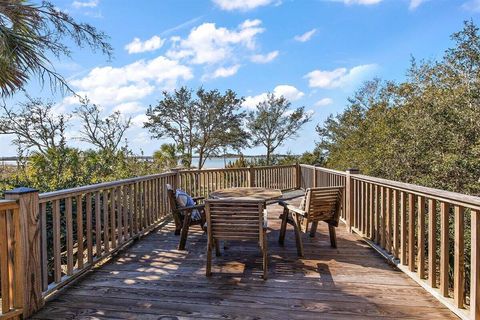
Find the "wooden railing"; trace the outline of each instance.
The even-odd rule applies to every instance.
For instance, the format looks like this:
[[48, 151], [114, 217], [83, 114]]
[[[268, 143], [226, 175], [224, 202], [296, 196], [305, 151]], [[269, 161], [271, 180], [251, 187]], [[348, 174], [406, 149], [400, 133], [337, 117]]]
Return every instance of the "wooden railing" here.
[[[441, 190], [361, 175], [356, 170], [350, 170], [345, 173], [316, 167], [317, 186], [332, 185], [344, 182], [346, 187], [346, 201], [342, 216], [348, 227], [366, 239], [369, 243], [459, 316], [465, 319], [480, 319], [480, 198]], [[308, 177], [304, 180], [314, 186], [313, 178], [312, 167], [301, 165], [302, 175]], [[466, 248], [466, 237], [470, 237], [470, 248]]]
[[23, 311], [23, 275], [21, 238], [19, 215], [19, 206], [15, 200], [0, 200], [0, 285], [1, 289], [0, 293], [0, 318], [4, 319], [17, 318]]
[[[44, 299], [61, 287], [78, 278], [98, 262], [102, 261], [159, 225], [170, 210], [166, 196], [165, 183], [183, 189], [194, 196], [206, 196], [214, 190], [231, 187], [270, 187], [284, 190], [326, 186], [346, 186], [341, 216], [349, 229], [361, 235], [368, 243], [415, 280], [462, 318], [480, 319], [479, 251], [480, 209], [480, 198], [360, 175], [356, 170], [338, 171], [307, 165], [287, 165], [287, 166], [197, 170], [184, 170], [40, 194], [33, 189], [16, 190], [6, 193], [7, 201], [0, 203], [0, 263], [2, 308], [4, 315], [30, 315], [43, 305]], [[465, 237], [470, 237], [471, 246], [467, 251]]]
[[160, 174], [52, 192], [39, 194], [41, 229], [41, 248], [42, 292], [46, 295], [64, 285], [90, 268], [98, 261], [107, 257], [132, 240], [142, 235], [156, 225], [165, 217], [169, 210], [165, 187], [167, 183], [174, 184], [175, 173]]
[[243, 168], [220, 169], [190, 170], [178, 171], [177, 180], [177, 186], [195, 197], [201, 196], [206, 197], [210, 193], [219, 189], [237, 187], [263, 187], [274, 188], [282, 190], [298, 189], [297, 178], [298, 165], [285, 165], [283, 166], [255, 167]]
[[[297, 164], [288, 166], [206, 170], [184, 170], [74, 188], [39, 194], [35, 189], [21, 188], [6, 192], [6, 196], [12, 198], [0, 204], [0, 236], [2, 240], [10, 236], [21, 237], [23, 242], [10, 239], [0, 244], [0, 258], [2, 309], [2, 319], [8, 315], [28, 317], [41, 307], [46, 299], [65, 285], [77, 279], [99, 262], [104, 260], [119, 250], [159, 225], [170, 211], [165, 185], [170, 184], [177, 188], [181, 188], [195, 196], [207, 196], [211, 192], [221, 188], [255, 186], [276, 188], [284, 190], [297, 188]], [[15, 226], [21, 229], [17, 232], [13, 232]], [[12, 215], [18, 215], [18, 219], [12, 219]]]

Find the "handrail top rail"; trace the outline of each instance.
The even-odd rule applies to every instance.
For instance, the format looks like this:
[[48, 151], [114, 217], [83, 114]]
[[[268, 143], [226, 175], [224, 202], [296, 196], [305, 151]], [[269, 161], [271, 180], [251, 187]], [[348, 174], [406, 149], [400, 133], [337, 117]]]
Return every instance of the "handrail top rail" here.
[[257, 170], [258, 169], [262, 169], [283, 168], [293, 168], [297, 165], [293, 164], [289, 164], [291, 165], [283, 165], [261, 166], [244, 167], [228, 168], [219, 168], [197, 169], [187, 169], [179, 170], [176, 172], [181, 173], [198, 173], [204, 172], [225, 171], [247, 171], [251, 169]]
[[0, 200], [0, 209], [1, 211], [5, 210], [9, 210], [18, 208], [18, 204], [16, 200], [12, 199], [4, 199]]
[[129, 184], [141, 181], [153, 179], [161, 177], [169, 176], [173, 176], [176, 174], [173, 172], [164, 172], [164, 173], [142, 176], [119, 180], [88, 185], [65, 189], [42, 193], [39, 194], [39, 198], [41, 202], [49, 201], [65, 197], [70, 196], [81, 194], [89, 192], [94, 192], [102, 190], [107, 189], [113, 188], [122, 185]]
[[351, 178], [358, 180], [369, 182], [394, 189], [411, 193], [449, 203], [453, 203], [477, 209], [480, 208], [480, 197], [463, 194], [434, 188], [426, 187], [408, 183], [401, 182], [380, 178], [373, 177], [359, 174], [354, 174]]
[[329, 172], [335, 174], [343, 176], [346, 176], [346, 172], [332, 169], [327, 168], [318, 166], [311, 165], [305, 164], [300, 164], [301, 167], [315, 169], [313, 168], [318, 169], [321, 171]]

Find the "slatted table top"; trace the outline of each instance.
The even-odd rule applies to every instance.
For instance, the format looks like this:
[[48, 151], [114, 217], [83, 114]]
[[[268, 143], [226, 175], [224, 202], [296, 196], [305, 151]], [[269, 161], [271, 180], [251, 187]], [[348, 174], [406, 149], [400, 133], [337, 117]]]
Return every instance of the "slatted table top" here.
[[263, 188], [255, 187], [240, 187], [238, 188], [233, 188], [221, 189], [210, 193], [209, 197], [216, 199], [225, 199], [238, 198], [256, 200], [263, 200], [265, 201], [279, 199], [282, 197], [282, 192], [278, 189]]

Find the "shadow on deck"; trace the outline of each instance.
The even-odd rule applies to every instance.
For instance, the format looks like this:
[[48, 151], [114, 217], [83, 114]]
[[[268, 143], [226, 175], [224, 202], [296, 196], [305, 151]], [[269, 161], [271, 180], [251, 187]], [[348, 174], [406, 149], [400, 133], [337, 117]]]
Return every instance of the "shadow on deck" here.
[[312, 239], [304, 235], [305, 259], [297, 259], [292, 229], [287, 230], [286, 247], [280, 247], [277, 242], [280, 225], [279, 215], [282, 207], [275, 205], [269, 205], [269, 278], [265, 283], [261, 278], [261, 257], [256, 245], [232, 242], [226, 251], [222, 249], [222, 257], [214, 258], [213, 277], [205, 278], [205, 259], [206, 237], [198, 228], [192, 227], [185, 252], [176, 250], [179, 238], [173, 235], [173, 223], [152, 233], [103, 266], [92, 271], [84, 278], [62, 292], [32, 318], [39, 319], [331, 319], [335, 318], [362, 319], [387, 318], [448, 319], [457, 317], [407, 276], [389, 264], [357, 236], [347, 233], [343, 225], [337, 229], [338, 249], [332, 249], [329, 244], [328, 229], [325, 224], [320, 225], [316, 237]]

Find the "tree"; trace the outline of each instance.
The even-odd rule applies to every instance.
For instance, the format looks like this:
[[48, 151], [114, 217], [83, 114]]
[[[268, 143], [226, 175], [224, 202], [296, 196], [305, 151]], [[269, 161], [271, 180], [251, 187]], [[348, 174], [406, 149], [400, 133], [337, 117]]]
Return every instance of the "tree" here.
[[173, 140], [177, 150], [181, 153], [182, 164], [187, 167], [191, 167], [192, 164], [193, 152], [197, 139], [195, 124], [196, 120], [195, 104], [192, 98], [192, 91], [182, 86], [180, 89], [174, 91], [173, 93], [163, 92], [163, 99], [159, 100], [156, 106], [150, 106], [147, 111], [148, 121], [144, 123], [144, 127], [148, 129], [153, 138], [161, 139], [166, 138]]
[[247, 117], [247, 126], [252, 137], [252, 142], [254, 146], [262, 145], [266, 147], [266, 156], [267, 164], [270, 164], [271, 156], [277, 148], [289, 139], [295, 138], [303, 125], [311, 120], [311, 115], [305, 111], [305, 107], [300, 107], [290, 112], [291, 103], [282, 96], [278, 97], [270, 93], [265, 101], [259, 103], [255, 111], [250, 112]]
[[16, 111], [1, 104], [1, 109], [3, 113], [0, 117], [0, 134], [11, 134], [15, 136], [13, 142], [19, 150], [26, 151], [35, 151], [44, 155], [51, 149], [60, 149], [66, 147], [66, 138], [65, 134], [69, 117], [68, 115], [53, 113], [53, 103], [44, 101], [40, 99], [31, 99], [27, 102], [19, 104]]
[[162, 144], [159, 150], [155, 151], [153, 154], [154, 163], [158, 166], [158, 169], [168, 169], [173, 168], [177, 166], [177, 162], [176, 149], [174, 144]]
[[75, 114], [79, 117], [82, 122], [82, 129], [80, 132], [80, 140], [91, 144], [107, 155], [115, 154], [119, 150], [120, 144], [124, 137], [125, 131], [131, 126], [131, 117], [124, 119], [119, 111], [114, 112], [106, 117], [101, 117], [101, 110], [98, 105], [89, 103], [88, 99], [81, 99], [81, 105], [75, 110]]
[[228, 148], [238, 151], [248, 145], [248, 134], [242, 127], [242, 122], [246, 115], [245, 112], [240, 111], [243, 99], [237, 97], [235, 92], [228, 90], [223, 95], [217, 90], [206, 91], [202, 88], [197, 91], [198, 99], [196, 103], [197, 124], [198, 141], [196, 151], [199, 156], [199, 170], [203, 167], [207, 159], [212, 156], [218, 156]]
[[196, 98], [192, 98], [192, 91], [183, 87], [171, 93], [163, 92], [163, 99], [154, 107], [150, 106], [147, 112], [148, 121], [144, 125], [150, 132], [154, 138], [160, 139], [169, 138], [173, 141], [184, 165], [191, 168], [194, 151], [199, 154], [199, 168], [202, 168], [207, 158], [218, 154], [227, 148], [237, 150], [247, 145], [248, 135], [241, 126], [246, 113], [240, 111], [242, 101], [231, 89], [222, 94], [217, 90], [207, 91], [201, 88], [196, 93]]
[[110, 58], [112, 53], [112, 47], [107, 41], [107, 36], [91, 25], [77, 22], [67, 13], [58, 9], [48, 1], [43, 1], [40, 5], [32, 4], [25, 0], [0, 0], [0, 90], [2, 97], [10, 96], [16, 91], [23, 88], [32, 76], [37, 76], [43, 85], [48, 78], [52, 90], [58, 85], [62, 88], [71, 91], [65, 79], [52, 68], [49, 55], [59, 58], [72, 56], [67, 42], [71, 41], [79, 47], [89, 46], [93, 51], [99, 50]]

